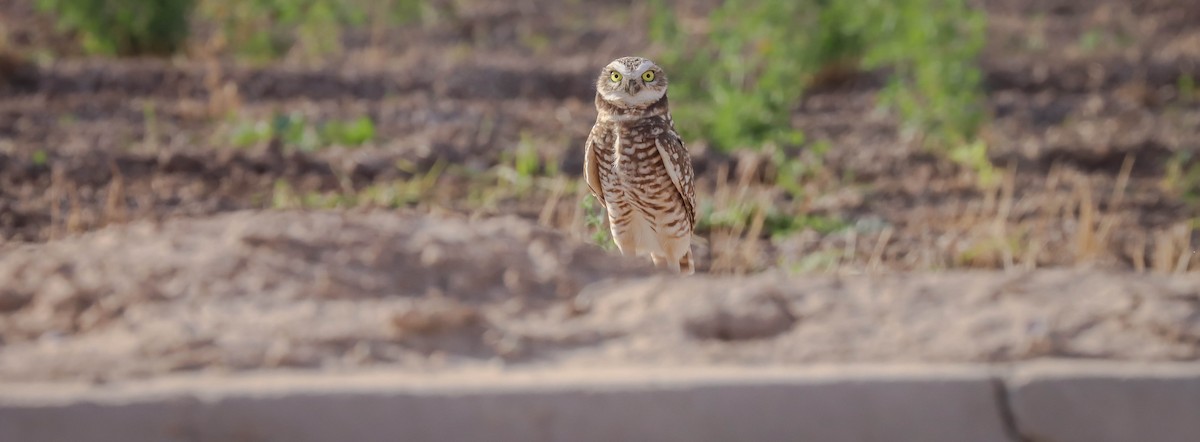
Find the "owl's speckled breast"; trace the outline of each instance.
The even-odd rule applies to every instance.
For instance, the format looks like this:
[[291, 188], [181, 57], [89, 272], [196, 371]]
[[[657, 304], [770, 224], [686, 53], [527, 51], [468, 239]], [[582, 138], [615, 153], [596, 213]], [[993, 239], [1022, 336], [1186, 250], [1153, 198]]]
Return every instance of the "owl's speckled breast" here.
[[685, 233], [677, 220], [682, 219], [682, 203], [659, 152], [655, 141], [668, 127], [668, 119], [661, 117], [651, 117], [637, 122], [621, 124], [615, 123], [608, 125], [606, 137], [612, 141], [606, 144], [613, 148], [601, 150], [599, 171], [605, 197], [614, 220], [623, 220], [626, 212], [635, 211], [649, 222], [652, 230], [680, 235]]

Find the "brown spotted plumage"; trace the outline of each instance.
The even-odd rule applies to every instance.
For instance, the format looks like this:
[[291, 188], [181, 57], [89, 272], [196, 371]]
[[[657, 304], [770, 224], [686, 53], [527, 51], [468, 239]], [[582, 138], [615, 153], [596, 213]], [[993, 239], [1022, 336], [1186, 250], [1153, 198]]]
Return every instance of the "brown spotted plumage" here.
[[624, 255], [649, 255], [657, 266], [688, 274], [694, 273], [691, 242], [695, 221], [694, 175], [689, 155], [673, 124], [666, 95], [667, 79], [662, 70], [650, 60], [637, 57], [626, 57], [615, 60], [603, 69], [597, 83], [596, 105], [598, 116], [586, 144], [585, 174], [590, 190], [606, 209], [613, 238]]

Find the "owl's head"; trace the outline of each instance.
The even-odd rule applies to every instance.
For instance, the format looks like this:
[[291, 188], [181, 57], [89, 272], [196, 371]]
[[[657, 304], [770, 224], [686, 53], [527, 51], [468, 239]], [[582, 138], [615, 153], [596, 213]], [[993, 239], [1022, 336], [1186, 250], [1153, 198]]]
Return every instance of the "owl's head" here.
[[658, 101], [666, 94], [668, 82], [664, 71], [652, 61], [641, 57], [623, 57], [610, 62], [602, 71], [597, 81], [597, 92], [603, 100], [621, 108], [636, 108], [645, 107]]

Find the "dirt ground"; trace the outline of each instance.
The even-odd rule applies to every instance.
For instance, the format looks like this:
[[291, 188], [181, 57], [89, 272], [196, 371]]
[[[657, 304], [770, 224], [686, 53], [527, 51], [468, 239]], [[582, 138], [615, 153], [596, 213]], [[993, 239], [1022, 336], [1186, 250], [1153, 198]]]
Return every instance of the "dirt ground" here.
[[1196, 360], [1200, 355], [1200, 275], [1161, 277], [1080, 270], [790, 277], [776, 271], [749, 277], [681, 277], [649, 274], [641, 263], [623, 259], [515, 217], [476, 221], [381, 212], [232, 212], [208, 218], [136, 223], [50, 243], [10, 248], [0, 258], [0, 346], [0, 377], [9, 380], [124, 380], [182, 371], [227, 372], [271, 368], [317, 368], [336, 370], [386, 366], [421, 371], [479, 366], [588, 365], [788, 364], [821, 362], [1008, 362], [1050, 357], [1138, 360]]
[[[581, 172], [583, 142], [594, 118], [591, 84], [597, 66], [619, 55], [650, 52], [643, 30], [627, 24], [645, 18], [647, 8], [618, 1], [549, 8], [483, 3], [461, 9], [454, 19], [374, 36], [348, 34], [345, 53], [323, 63], [288, 62], [248, 65], [194, 56], [175, 60], [106, 60], [70, 56], [8, 69], [0, 99], [0, 236], [10, 241], [42, 241], [134, 219], [190, 216], [270, 207], [274, 188], [281, 180], [301, 192], [342, 192], [425, 172], [440, 159], [470, 173], [502, 163], [525, 140], [534, 143], [541, 159], [574, 179]], [[775, 241], [764, 234], [740, 271], [759, 271], [844, 249], [839, 261], [862, 267], [873, 258], [881, 267], [902, 270], [1063, 266], [1084, 263], [1134, 270], [1167, 266], [1200, 244], [1196, 223], [1195, 177], [1168, 180], [1171, 170], [1192, 171], [1200, 161], [1200, 97], [1180, 87], [1185, 78], [1200, 79], [1200, 13], [1188, 0], [1104, 1], [986, 1], [990, 41], [982, 62], [993, 121], [987, 130], [991, 158], [998, 167], [1011, 169], [1010, 186], [992, 193], [978, 189], [949, 165], [908, 144], [893, 119], [876, 111], [874, 96], [883, 83], [879, 73], [854, 74], [811, 90], [796, 111], [794, 121], [813, 140], [826, 140], [834, 147], [824, 159], [826, 182], [805, 184], [815, 188], [800, 207], [806, 215], [834, 219], [854, 228], [833, 233], [815, 231]], [[377, 139], [360, 149], [333, 148], [314, 152], [231, 146], [229, 131], [239, 121], [267, 119], [277, 110], [317, 119], [370, 117], [377, 122]], [[46, 33], [25, 1], [0, 2], [14, 48], [65, 46]], [[728, 156], [693, 142], [691, 147], [702, 192], [713, 193], [723, 170], [736, 174], [746, 155]], [[532, 217], [515, 203], [496, 212]], [[438, 188], [464, 187], [460, 182], [442, 182]], [[398, 161], [413, 166], [406, 172], [393, 167]], [[470, 211], [443, 200], [447, 210]], [[701, 270], [713, 264], [701, 253]]]
[[[799, 363], [821, 361], [1011, 361], [1050, 356], [1152, 360], [1197, 360], [1200, 344], [1196, 183], [1168, 176], [1200, 166], [1200, 97], [1182, 87], [1184, 78], [1200, 79], [1200, 10], [1189, 0], [987, 0], [989, 43], [982, 62], [992, 120], [987, 133], [992, 162], [1012, 173], [996, 192], [979, 190], [946, 162], [907, 144], [894, 119], [875, 109], [881, 74], [859, 72], [809, 91], [792, 118], [808, 137], [835, 146], [824, 159], [831, 181], [803, 203], [807, 214], [839, 220], [851, 228], [832, 233], [809, 229], [785, 238], [752, 235], [746, 254], [726, 258], [744, 266], [721, 266], [719, 232], [703, 232], [698, 278], [668, 279], [581, 241], [578, 217], [548, 223], [538, 209], [572, 194], [503, 201], [483, 212], [460, 204], [472, 190], [451, 175], [432, 186], [444, 204], [411, 203], [389, 211], [276, 211], [281, 185], [298, 193], [348, 192], [421, 176], [440, 162], [478, 173], [504, 162], [528, 139], [541, 158], [574, 181], [582, 170], [582, 143], [594, 118], [591, 84], [597, 67], [618, 56], [648, 52], [644, 31], [626, 24], [645, 18], [646, 7], [617, 0], [537, 8], [538, 2], [472, 4], [451, 20], [374, 35], [348, 34], [345, 53], [315, 64], [293, 60], [254, 66], [194, 55], [174, 60], [83, 58], [69, 41], [54, 36], [26, 1], [0, 0], [0, 20], [13, 50], [65, 54], [49, 60], [0, 57], [0, 376], [10, 379], [118, 379], [185, 370], [240, 370], [264, 367], [348, 368], [384, 364], [427, 370], [462, 363]], [[364, 147], [298, 151], [267, 143], [246, 148], [233, 147], [228, 131], [240, 121], [266, 119], [279, 110], [318, 120], [370, 116], [378, 136]], [[737, 175], [755, 156], [722, 154], [697, 143], [690, 145], [702, 193], [712, 194], [726, 176], [771, 188], [758, 171]], [[816, 259], [833, 262], [834, 274], [788, 276]]]

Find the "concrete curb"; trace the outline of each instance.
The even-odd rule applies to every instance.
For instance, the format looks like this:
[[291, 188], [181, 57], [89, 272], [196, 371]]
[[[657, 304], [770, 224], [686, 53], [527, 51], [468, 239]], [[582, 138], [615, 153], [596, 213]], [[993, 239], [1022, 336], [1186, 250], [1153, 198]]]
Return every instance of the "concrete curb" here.
[[789, 368], [653, 368], [466, 371], [423, 375], [389, 372], [360, 373], [351, 375], [271, 372], [229, 377], [176, 377], [98, 386], [51, 384], [0, 384], [0, 440], [9, 441], [260, 441], [393, 441], [605, 441], [618, 440], [707, 441], [752, 440], [862, 441], [1053, 441], [1200, 440], [1200, 365], [1038, 363], [1012, 366], [832, 366]]
[[1157, 364], [1149, 365], [1060, 363], [1033, 364], [1019, 367], [1007, 378], [1008, 401], [1016, 426], [1026, 441], [1120, 441], [1191, 442], [1200, 441], [1200, 364]]

